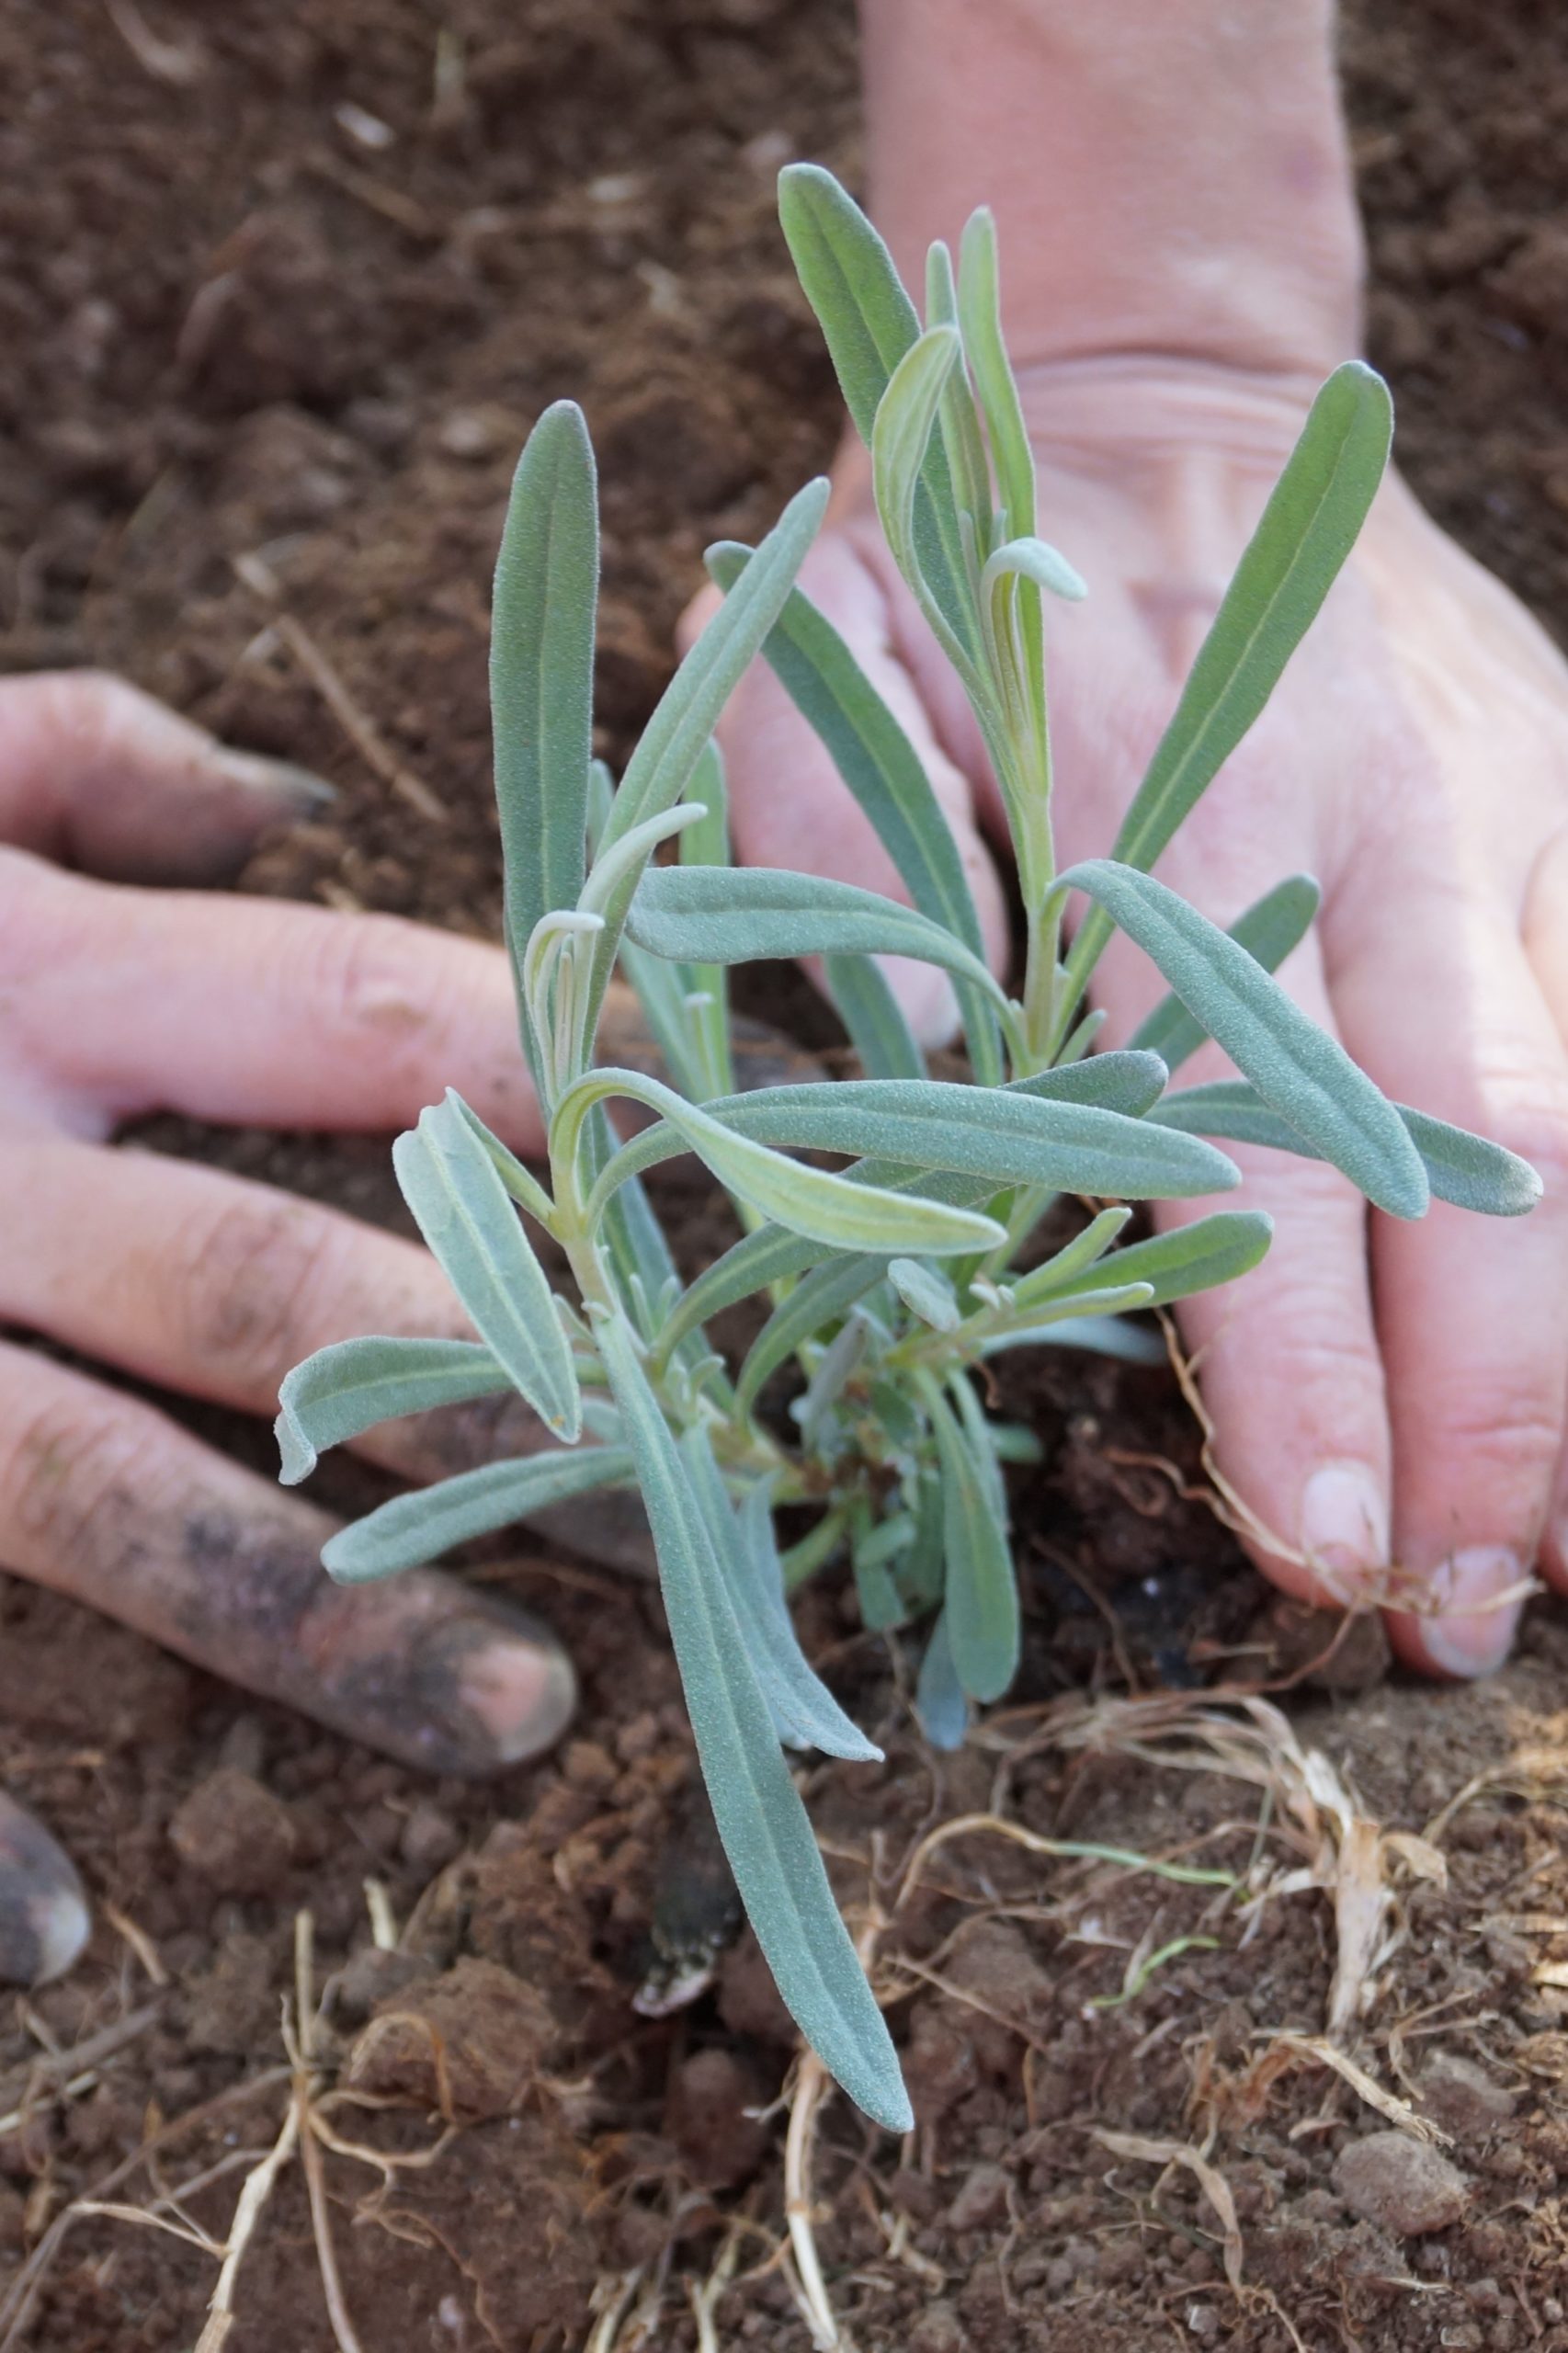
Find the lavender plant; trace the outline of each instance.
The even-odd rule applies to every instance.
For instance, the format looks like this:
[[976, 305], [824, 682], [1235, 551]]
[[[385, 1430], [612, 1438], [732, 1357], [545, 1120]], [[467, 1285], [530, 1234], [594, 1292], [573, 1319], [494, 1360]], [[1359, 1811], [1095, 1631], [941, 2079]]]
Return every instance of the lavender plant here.
[[[1290, 877], [1223, 933], [1148, 872], [1262, 707], [1354, 542], [1385, 466], [1392, 407], [1381, 379], [1351, 363], [1324, 383], [1108, 857], [1056, 870], [1043, 647], [1044, 599], [1085, 594], [1073, 565], [1037, 535], [1033, 465], [999, 321], [995, 235], [984, 210], [929, 258], [925, 327], [870, 223], [826, 172], [797, 165], [780, 182], [783, 228], [873, 463], [877, 509], [896, 564], [963, 685], [994, 768], [1013, 839], [1028, 947], [1017, 996], [991, 977], [962, 868], [917, 756], [829, 622], [792, 584], [824, 512], [826, 483], [807, 485], [756, 550], [722, 543], [707, 559], [725, 601], [675, 676], [618, 784], [591, 758], [590, 710], [597, 564], [595, 461], [580, 410], [562, 402], [540, 417], [519, 462], [495, 578], [492, 680], [507, 929], [527, 1053], [548, 1126], [548, 1173], [536, 1176], [452, 1094], [393, 1146], [402, 1191], [474, 1326], [476, 1340], [361, 1338], [323, 1350], [288, 1376], [278, 1426], [286, 1481], [381, 1418], [516, 1388], [560, 1443], [398, 1497], [331, 1540], [323, 1558], [340, 1581], [380, 1578], [590, 1488], [641, 1488], [701, 1765], [734, 1878], [787, 2005], [828, 2067], [869, 2116], [896, 2130], [912, 2120], [892, 2044], [837, 1912], [787, 1752], [877, 1757], [800, 1650], [787, 1594], [815, 1568], [847, 1554], [868, 1626], [920, 1628], [919, 1716], [935, 1744], [960, 1741], [971, 1705], [1006, 1693], [1018, 1663], [1019, 1614], [1002, 1465], [1031, 1442], [987, 1415], [975, 1375], [1000, 1351], [1061, 1340], [1135, 1353], [1148, 1337], [1117, 1319], [1239, 1277], [1268, 1248], [1266, 1216], [1221, 1211], [1153, 1240], [1123, 1241], [1131, 1203], [1223, 1193], [1240, 1176], [1212, 1138], [1244, 1140], [1332, 1161], [1388, 1214], [1419, 1218], [1433, 1196], [1495, 1216], [1528, 1211], [1540, 1189], [1529, 1167], [1493, 1144], [1390, 1101], [1270, 977], [1313, 920], [1317, 885]], [[716, 720], [756, 655], [769, 661], [888, 847], [912, 904], [804, 875], [730, 866]], [[820, 956], [865, 1077], [735, 1091], [726, 968], [748, 959]], [[744, 1238], [683, 1286], [642, 1178], [662, 1160], [695, 1153], [732, 1197]], [[934, 1082], [875, 959], [924, 958], [951, 975], [975, 1083]], [[1085, 992], [1113, 926], [1149, 955], [1171, 991], [1126, 1051], [1096, 1053]], [[642, 997], [674, 1084], [595, 1062], [596, 1027], [618, 961]], [[1106, 1203], [1064, 1248], [1019, 1272], [1042, 1217], [1062, 1192]], [[761, 1292], [771, 1311], [742, 1362], [726, 1364], [704, 1331], [722, 1309]], [[1241, 1074], [1221, 1084], [1166, 1091], [1172, 1074], [1209, 1037]], [[565, 1254], [575, 1296], [554, 1294], [528, 1240], [530, 1221]], [[619, 1097], [653, 1115], [633, 1142], [620, 1142], [606, 1108]], [[810, 1532], [781, 1556], [774, 1513], [809, 1506]], [[790, 1366], [797, 1392], [787, 1415], [762, 1411], [765, 1387]], [[1074, 893], [1087, 904], [1066, 945], [1063, 917]], [[803, 1150], [846, 1156], [836, 1170], [790, 1156]]]

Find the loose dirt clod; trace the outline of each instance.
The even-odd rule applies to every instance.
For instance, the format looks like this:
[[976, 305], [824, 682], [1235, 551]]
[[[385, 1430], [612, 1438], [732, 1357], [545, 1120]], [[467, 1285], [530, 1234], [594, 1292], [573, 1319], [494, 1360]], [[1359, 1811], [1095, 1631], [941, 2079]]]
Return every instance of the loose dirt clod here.
[[296, 1833], [289, 1810], [265, 1786], [244, 1771], [224, 1768], [204, 1778], [180, 1804], [169, 1825], [169, 1839], [181, 1861], [202, 1877], [220, 1893], [251, 1896], [273, 1893], [287, 1873], [295, 1853]]
[[1348, 2144], [1336, 2160], [1334, 2176], [1335, 2187], [1358, 2216], [1401, 2237], [1444, 2230], [1460, 2219], [1469, 2203], [1470, 2192], [1463, 2174], [1438, 2151], [1396, 2130], [1369, 2134]]

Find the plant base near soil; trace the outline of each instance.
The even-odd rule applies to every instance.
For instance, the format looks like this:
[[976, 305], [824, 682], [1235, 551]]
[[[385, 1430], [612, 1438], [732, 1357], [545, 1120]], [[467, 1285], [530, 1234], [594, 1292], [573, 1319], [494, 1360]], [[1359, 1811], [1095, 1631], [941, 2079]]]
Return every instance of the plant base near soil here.
[[[111, 662], [233, 736], [333, 774], [344, 793], [334, 817], [263, 850], [249, 885], [496, 930], [500, 870], [487, 775], [483, 593], [515, 447], [548, 397], [585, 391], [608, 483], [602, 706], [612, 740], [650, 706], [703, 541], [754, 534], [830, 449], [837, 401], [773, 223], [773, 172], [799, 150], [854, 171], [853, 60], [846, 10], [821, 0], [617, 0], [592, 12], [472, 0], [454, 17], [465, 69], [432, 113], [432, 19], [399, 0], [260, 10], [247, 1], [182, 30], [183, 82], [130, 11], [14, 9], [0, 35], [0, 77], [40, 94], [0, 134], [5, 663]], [[423, 1780], [208, 1680], [58, 1599], [0, 1582], [0, 1777], [72, 1846], [100, 1903], [90, 1957], [62, 1986], [0, 2007], [0, 2313], [72, 2199], [137, 2204], [275, 2139], [288, 2094], [278, 2024], [301, 1910], [313, 1918], [317, 1984], [340, 1968], [321, 2058], [331, 2080], [415, 2104], [330, 2112], [340, 2135], [416, 2155], [438, 2137], [437, 2047], [460, 2132], [432, 2165], [392, 2175], [331, 2155], [324, 2177], [344, 2297], [363, 2347], [546, 2347], [699, 2342], [683, 2282], [733, 2273], [712, 2309], [719, 2341], [796, 2351], [811, 2338], [771, 2253], [783, 2230], [782, 2115], [756, 2123], [789, 2060], [765, 1977], [742, 1945], [704, 2002], [669, 2021], [631, 2014], [658, 1858], [685, 1808], [690, 1766], [676, 1681], [650, 1594], [565, 1553], [538, 1552], [493, 1572], [557, 1622], [584, 1670], [585, 1713], [561, 1755], [486, 1790]], [[1420, 1833], [1477, 1777], [1492, 1777], [1441, 1830], [1449, 1890], [1399, 1873], [1405, 1940], [1384, 1969], [1357, 2062], [1449, 2134], [1442, 2172], [1315, 2055], [1272, 2039], [1322, 2029], [1336, 1952], [1324, 1894], [1277, 1896], [1250, 1930], [1202, 1889], [1028, 1854], [992, 1835], [949, 1842], [879, 1949], [924, 2127], [902, 2152], [830, 2101], [816, 2134], [817, 2242], [832, 2297], [863, 2353], [1122, 2353], [1176, 2339], [1232, 2348], [1568, 2347], [1568, 1639], [1543, 1608], [1514, 1668], [1477, 1691], [1383, 1688], [1363, 1641], [1289, 1705], [1298, 1737], [1342, 1763], [1376, 1823]], [[1040, 1421], [1048, 1460], [1017, 1500], [1033, 1589], [1019, 1707], [939, 1773], [904, 1732], [885, 1654], [813, 1595], [803, 1631], [865, 1723], [893, 1730], [887, 1768], [824, 1768], [812, 1803], [853, 1907], [875, 1832], [888, 1904], [915, 1838], [994, 1804], [1032, 1833], [1246, 1869], [1259, 1793], [1233, 1779], [1048, 1745], [1074, 1693], [1284, 1674], [1317, 1654], [1323, 1630], [1291, 1622], [1160, 1465], [1194, 1476], [1193, 1436], [1168, 1381], [1060, 1357], [1007, 1398]], [[1560, 624], [1568, 567], [1562, 117], [1537, 6], [1383, 4], [1352, 10], [1347, 58], [1377, 275], [1374, 351], [1400, 398], [1402, 458], [1442, 517]], [[50, 2353], [157, 2353], [197, 2339], [218, 2262], [179, 2237], [96, 2216], [52, 2239], [19, 2343]], [[282, 2173], [240, 2275], [228, 2353], [331, 2345], [302, 2171]], [[392, 1217], [384, 1145], [196, 1134], [169, 1121], [150, 1139]], [[422, 817], [349, 744], [233, 560], [261, 549], [293, 617], [448, 816]], [[1227, 2284], [1225, 2222], [1194, 2170], [1105, 2146], [1095, 2130], [1202, 2151], [1233, 2198], [1244, 2285]], [[188, 2208], [222, 2241], [244, 2170], [233, 2163]], [[711, 1247], [705, 1185], [687, 1179], [678, 1221], [689, 1259]], [[405, 1949], [376, 1951], [365, 1879], [383, 1888]], [[271, 1469], [260, 1430], [209, 1415], [207, 1430]], [[333, 117], [348, 100], [395, 131], [384, 153]], [[144, 2169], [104, 2188], [147, 2135], [188, 2116]], [[338, 1466], [345, 1510], [377, 1499], [370, 1475]], [[829, 1035], [799, 990], [790, 1018], [809, 1043]]]

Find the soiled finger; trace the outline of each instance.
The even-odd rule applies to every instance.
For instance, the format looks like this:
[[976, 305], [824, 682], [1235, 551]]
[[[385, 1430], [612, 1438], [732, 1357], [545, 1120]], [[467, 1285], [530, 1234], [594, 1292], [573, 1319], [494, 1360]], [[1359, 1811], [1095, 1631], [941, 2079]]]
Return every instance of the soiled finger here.
[[91, 1916], [76, 1870], [57, 1842], [33, 1816], [0, 1790], [0, 1983], [36, 1987], [63, 1973], [78, 1957], [89, 1932]]
[[298, 767], [228, 747], [120, 678], [80, 669], [16, 677], [0, 684], [0, 839], [110, 880], [172, 884], [221, 883], [236, 875], [265, 830], [317, 812], [333, 798], [332, 787]]
[[30, 1352], [0, 1345], [0, 1563], [127, 1623], [214, 1674], [278, 1700], [405, 1762], [440, 1772], [483, 1775], [537, 1754], [557, 1739], [574, 1708], [575, 1677], [555, 1640], [505, 1601], [435, 1572], [414, 1572], [382, 1586], [347, 1591], [333, 1586], [320, 1565], [320, 1548], [335, 1525], [326, 1514], [277, 1490], [208, 1449], [151, 1408]]

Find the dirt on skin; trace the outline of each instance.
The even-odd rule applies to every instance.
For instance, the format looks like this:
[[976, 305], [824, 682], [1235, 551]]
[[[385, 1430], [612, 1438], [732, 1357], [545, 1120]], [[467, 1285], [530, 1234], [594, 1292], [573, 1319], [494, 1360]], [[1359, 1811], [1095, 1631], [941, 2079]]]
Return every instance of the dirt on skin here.
[[[233, 738], [329, 773], [343, 795], [332, 817], [264, 847], [247, 887], [404, 912], [491, 936], [500, 900], [483, 699], [486, 582], [516, 448], [548, 398], [585, 399], [606, 483], [601, 745], [617, 756], [665, 676], [671, 626], [714, 536], [752, 537], [835, 445], [838, 404], [773, 223], [773, 174], [794, 153], [857, 170], [853, 30], [841, 0], [329, 0], [206, 11], [16, 0], [0, 28], [0, 659], [115, 665]], [[956, 1759], [935, 1761], [910, 1733], [901, 1662], [863, 1635], [831, 1582], [804, 1609], [807, 1643], [890, 1752], [887, 1767], [815, 1770], [811, 1800], [847, 1904], [883, 1914], [877, 1962], [921, 2122], [901, 2149], [831, 2100], [816, 2136], [817, 2237], [830, 2295], [865, 2353], [1139, 2353], [1171, 2340], [1244, 2352], [1568, 2348], [1568, 1635], [1540, 1609], [1509, 1673], [1473, 1691], [1390, 1685], [1364, 1632], [1287, 1701], [1296, 1738], [1347, 1774], [1368, 1821], [1428, 1839], [1392, 1849], [1304, 1793], [1278, 1719], [1196, 1715], [1216, 1674], [1278, 1680], [1322, 1652], [1325, 1632], [1272, 1604], [1204, 1509], [1176, 1491], [1195, 1471], [1191, 1429], [1170, 1381], [1058, 1358], [1011, 1395], [1047, 1448], [1016, 1495], [1029, 1632], [1016, 1700]], [[326, 2131], [382, 2153], [383, 2170], [314, 2143], [342, 2302], [365, 2350], [571, 2347], [699, 2343], [687, 2285], [730, 2268], [709, 2310], [718, 2343], [802, 2351], [812, 2341], [778, 2266], [787, 2031], [752, 1948], [732, 1952], [714, 1995], [662, 2022], [633, 2014], [659, 1855], [685, 1811], [689, 1743], [652, 1590], [563, 1554], [492, 1551], [487, 1574], [554, 1619], [583, 1672], [584, 1712], [561, 1753], [484, 1790], [417, 1777], [213, 1682], [62, 1601], [0, 1579], [0, 1777], [69, 1843], [95, 1896], [93, 1947], [64, 1984], [0, 2006], [0, 2347], [165, 2353], [195, 2344], [243, 2171], [278, 2135], [289, 2097], [278, 2018], [307, 1909], [324, 2009], [309, 2056]], [[1373, 350], [1396, 384], [1403, 460], [1430, 505], [1562, 634], [1568, 540], [1568, 87], [1540, 0], [1365, 0], [1345, 44], [1374, 264]], [[282, 2171], [240, 2274], [228, 2353], [322, 2353], [333, 2345], [304, 2171]], [[393, 1216], [384, 1148], [163, 1126], [153, 1140]], [[987, 1830], [917, 1846], [959, 1815], [994, 1813], [1040, 1834], [1275, 1881], [1251, 1909], [1220, 1888], [1030, 1852]], [[347, 738], [275, 625], [283, 612], [321, 647], [415, 786], [390, 784]], [[1345, 2036], [1360, 2089], [1313, 2048], [1359, 1933], [1369, 2006]], [[82, 2197], [144, 2208], [191, 2182], [167, 2231], [69, 2210]], [[687, 1176], [668, 1195], [687, 1256], [706, 1248], [707, 1195]], [[263, 1463], [259, 1429], [210, 1415], [202, 1427]], [[377, 1944], [365, 1882], [401, 1936]], [[1176, 1697], [1117, 1713], [1129, 1684]]]

